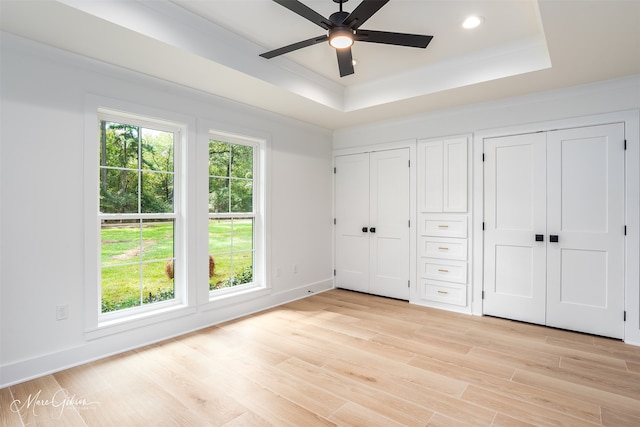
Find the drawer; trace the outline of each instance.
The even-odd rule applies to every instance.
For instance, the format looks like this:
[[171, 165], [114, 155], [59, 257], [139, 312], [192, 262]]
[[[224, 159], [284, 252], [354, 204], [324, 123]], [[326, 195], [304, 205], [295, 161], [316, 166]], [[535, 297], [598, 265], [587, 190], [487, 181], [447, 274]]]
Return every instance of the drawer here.
[[420, 234], [426, 236], [448, 237], [463, 238], [467, 237], [467, 216], [452, 217], [448, 216], [436, 217], [422, 216], [420, 219]]
[[422, 280], [419, 286], [419, 295], [421, 299], [443, 303], [463, 306], [467, 306], [467, 289], [466, 285], [462, 285], [432, 281]]
[[438, 238], [421, 236], [419, 239], [419, 256], [424, 257], [444, 259], [460, 260], [467, 261], [467, 239]]
[[428, 258], [421, 258], [419, 265], [420, 267], [419, 276], [426, 279], [466, 284], [467, 280], [467, 263], [463, 261], [447, 260]]

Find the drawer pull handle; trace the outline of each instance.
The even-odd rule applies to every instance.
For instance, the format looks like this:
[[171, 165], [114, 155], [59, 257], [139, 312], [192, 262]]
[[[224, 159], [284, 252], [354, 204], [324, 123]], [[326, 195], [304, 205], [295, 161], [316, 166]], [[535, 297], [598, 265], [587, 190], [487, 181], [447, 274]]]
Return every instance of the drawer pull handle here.
[[449, 271], [450, 270], [442, 269], [438, 269], [439, 272], [448, 273]]
[[439, 247], [437, 248], [441, 251], [447, 251], [450, 249], [447, 247]]
[[448, 228], [448, 225], [438, 225], [438, 228], [444, 228], [442, 229]]
[[448, 292], [446, 291], [438, 290], [437, 293], [440, 294], [448, 294]]

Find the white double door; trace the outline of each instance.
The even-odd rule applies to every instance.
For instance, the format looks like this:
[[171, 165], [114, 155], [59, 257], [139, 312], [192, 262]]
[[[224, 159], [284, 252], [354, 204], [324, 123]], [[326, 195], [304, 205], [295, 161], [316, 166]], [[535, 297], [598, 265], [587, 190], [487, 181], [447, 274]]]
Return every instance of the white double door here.
[[386, 151], [340, 156], [335, 157], [335, 270], [335, 283], [337, 287], [405, 300], [409, 300], [410, 254], [410, 194], [409, 149], [396, 149]]
[[492, 315], [617, 338], [624, 337], [624, 167], [624, 124], [612, 124], [548, 132], [484, 139], [484, 190], [484, 290], [483, 313]]

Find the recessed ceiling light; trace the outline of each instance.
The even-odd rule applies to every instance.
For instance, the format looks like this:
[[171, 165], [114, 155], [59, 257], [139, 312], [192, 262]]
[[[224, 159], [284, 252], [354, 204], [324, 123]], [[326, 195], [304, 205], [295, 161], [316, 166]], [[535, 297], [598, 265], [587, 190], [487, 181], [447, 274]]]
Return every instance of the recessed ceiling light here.
[[485, 19], [479, 16], [468, 16], [464, 21], [462, 25], [465, 29], [470, 29], [475, 28], [482, 24], [484, 20]]

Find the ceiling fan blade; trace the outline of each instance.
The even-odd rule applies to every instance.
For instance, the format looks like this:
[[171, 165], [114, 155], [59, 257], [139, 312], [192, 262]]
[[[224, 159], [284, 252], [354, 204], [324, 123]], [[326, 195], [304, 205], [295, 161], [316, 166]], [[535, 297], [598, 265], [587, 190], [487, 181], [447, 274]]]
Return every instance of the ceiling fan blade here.
[[320, 36], [302, 41], [261, 54], [259, 56], [269, 59], [287, 53], [306, 47], [314, 45], [329, 40], [327, 35]]
[[355, 30], [365, 23], [365, 22], [390, 0], [363, 0], [349, 16], [345, 20], [343, 24]]
[[334, 26], [331, 21], [321, 15], [312, 9], [300, 2], [296, 0], [273, 0], [274, 2], [279, 4], [293, 12], [299, 15], [321, 27], [327, 30], [331, 29]]
[[395, 45], [420, 48], [426, 48], [433, 38], [433, 36], [390, 32], [366, 30], [357, 30], [355, 36], [355, 40], [360, 41]]
[[351, 48], [336, 49], [337, 55], [338, 65], [341, 78], [347, 75], [354, 74], [354, 69]]

